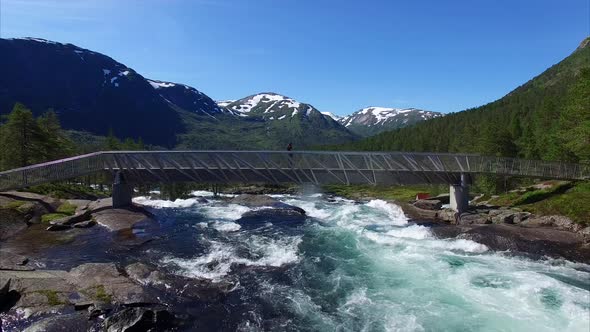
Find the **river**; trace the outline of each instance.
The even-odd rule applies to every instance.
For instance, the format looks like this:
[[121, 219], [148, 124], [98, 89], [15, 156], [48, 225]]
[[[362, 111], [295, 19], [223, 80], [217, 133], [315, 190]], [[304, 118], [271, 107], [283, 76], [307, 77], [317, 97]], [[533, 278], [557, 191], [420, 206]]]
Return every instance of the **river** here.
[[[64, 232], [47, 232], [44, 225], [35, 225], [3, 245], [31, 258], [36, 267], [43, 269], [68, 270], [89, 262], [114, 263], [121, 268], [141, 261], [164, 275], [157, 285], [146, 285], [169, 310], [182, 319], [181, 331], [528, 331], [588, 331], [590, 326], [590, 266], [557, 259], [534, 260], [504, 252], [495, 252], [483, 245], [466, 239], [438, 239], [429, 228], [407, 219], [399, 206], [380, 200], [360, 202], [318, 194], [303, 196], [275, 195], [276, 200], [305, 209], [307, 217], [280, 216], [267, 214], [247, 217], [254, 209], [230, 203], [224, 198], [214, 198], [210, 192], [194, 192], [198, 197], [173, 201], [136, 197], [135, 203], [143, 205], [154, 214], [155, 221], [137, 224], [130, 231], [112, 232], [101, 226]], [[17, 316], [8, 318], [3, 327], [7, 330], [17, 330], [28, 323]]]
[[250, 208], [213, 199], [209, 192], [196, 192], [207, 197], [209, 203], [200, 203], [195, 199], [168, 201], [138, 197], [134, 202], [151, 207], [160, 222], [164, 236], [152, 243], [139, 257], [157, 264], [162, 269], [183, 276], [208, 279], [214, 282], [233, 282], [235, 288], [222, 303], [196, 305], [186, 310], [197, 317], [197, 328], [208, 330], [223, 329], [249, 331], [266, 330], [343, 331], [587, 331], [590, 324], [590, 266], [559, 260], [531, 260], [489, 250], [483, 245], [467, 240], [436, 239], [427, 227], [414, 224], [406, 218], [398, 206], [379, 200], [360, 203], [336, 197], [275, 195], [277, 199], [304, 209], [308, 216], [304, 222], [291, 222], [267, 217], [245, 222], [239, 218]]

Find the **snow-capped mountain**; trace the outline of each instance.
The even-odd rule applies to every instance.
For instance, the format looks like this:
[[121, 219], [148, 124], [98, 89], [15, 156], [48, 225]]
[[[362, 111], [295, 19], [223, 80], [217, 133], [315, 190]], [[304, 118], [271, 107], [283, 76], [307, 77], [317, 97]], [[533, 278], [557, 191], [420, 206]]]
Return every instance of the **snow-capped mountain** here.
[[148, 79], [149, 84], [173, 107], [177, 107], [184, 110], [198, 114], [214, 117], [217, 115], [225, 113], [233, 115], [233, 113], [224, 108], [218, 106], [218, 104], [205, 94], [190, 86], [178, 83], [168, 82]]
[[234, 112], [240, 118], [257, 121], [264, 121], [267, 135], [278, 138], [285, 146], [289, 141], [301, 145], [339, 144], [335, 142], [349, 142], [359, 137], [349, 131], [331, 117], [320, 112], [312, 105], [300, 102], [292, 98], [271, 92], [252, 95], [226, 104], [225, 108]]
[[377, 134], [381, 132], [395, 129], [411, 125], [421, 121], [427, 120], [443, 116], [441, 113], [412, 108], [401, 109], [397, 108], [373, 107], [366, 107], [348, 116], [342, 118], [337, 120], [348, 129], [362, 136], [369, 136]]
[[218, 106], [223, 107], [225, 107], [231, 103], [232, 103], [236, 100], [221, 100], [223, 101], [218, 101], [216, 102]]
[[338, 120], [342, 119], [342, 116], [339, 116], [330, 112], [320, 112], [323, 114], [330, 117], [336, 121], [340, 121]]

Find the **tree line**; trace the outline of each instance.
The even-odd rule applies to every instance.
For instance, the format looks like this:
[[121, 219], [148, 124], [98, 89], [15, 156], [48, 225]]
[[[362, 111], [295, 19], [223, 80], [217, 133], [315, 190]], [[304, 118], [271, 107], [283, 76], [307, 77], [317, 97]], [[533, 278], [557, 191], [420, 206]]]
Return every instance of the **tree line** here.
[[11, 112], [0, 118], [0, 169], [3, 170], [27, 166], [29, 165], [95, 151], [104, 150], [144, 150], [146, 147], [140, 137], [136, 140], [129, 138], [122, 140], [118, 139], [112, 131], [99, 145], [88, 146], [75, 142], [70, 138], [67, 131], [62, 128], [57, 113], [52, 110], [48, 110], [36, 118], [30, 109], [20, 103], [16, 103]]
[[354, 143], [338, 146], [323, 147], [325, 149], [348, 150], [360, 150], [453, 152], [474, 153], [498, 156], [586, 163], [590, 162], [590, 66], [590, 47], [585, 47], [530, 81], [499, 100], [477, 108], [447, 115], [443, 117], [421, 122], [413, 126], [383, 133]]

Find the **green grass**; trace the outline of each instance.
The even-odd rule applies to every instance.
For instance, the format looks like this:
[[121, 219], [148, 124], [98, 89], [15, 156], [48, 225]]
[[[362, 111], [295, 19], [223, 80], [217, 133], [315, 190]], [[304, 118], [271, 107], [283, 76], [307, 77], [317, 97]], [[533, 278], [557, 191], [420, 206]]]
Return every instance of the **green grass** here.
[[60, 300], [58, 294], [58, 292], [54, 290], [38, 290], [40, 291], [36, 291], [36, 292], [46, 296], [49, 305], [54, 306], [58, 305], [65, 304], [65, 302]]
[[67, 214], [59, 213], [50, 213], [48, 214], [44, 214], [41, 218], [41, 222], [44, 223], [49, 223], [52, 221], [63, 218], [68, 216]]
[[562, 215], [567, 217], [580, 224], [590, 226], [590, 182], [580, 182], [561, 194], [555, 195], [533, 203], [522, 205], [523, 209], [530, 212], [541, 215]]
[[77, 206], [69, 203], [67, 202], [66, 202], [62, 204], [57, 208], [56, 212], [68, 215], [74, 215], [76, 210]]
[[51, 183], [47, 184], [44, 184], [31, 187], [26, 190], [27, 191], [56, 198], [65, 199], [91, 199], [104, 198], [110, 196], [109, 186], [105, 186], [106, 190], [102, 191], [84, 185], [63, 183]]
[[374, 198], [387, 199], [407, 202], [415, 199], [416, 194], [421, 193], [428, 193], [433, 196], [448, 192], [448, 187], [441, 185], [424, 185], [402, 186], [381, 186], [359, 185], [327, 185], [323, 187], [325, 192], [352, 199]]
[[9, 209], [13, 209], [18, 210], [21, 206], [25, 204], [27, 202], [21, 201], [16, 200], [16, 201], [9, 202], [9, 203], [1, 207], [0, 208]]
[[112, 301], [112, 295], [107, 293], [104, 287], [104, 285], [96, 285], [98, 286], [91, 287], [81, 291], [81, 293], [95, 300], [106, 303], [111, 303]]

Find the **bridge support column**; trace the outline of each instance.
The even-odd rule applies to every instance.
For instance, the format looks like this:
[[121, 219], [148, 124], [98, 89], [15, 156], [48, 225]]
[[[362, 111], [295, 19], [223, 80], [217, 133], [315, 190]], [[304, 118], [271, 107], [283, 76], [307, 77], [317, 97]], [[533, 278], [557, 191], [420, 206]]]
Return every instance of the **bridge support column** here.
[[119, 170], [115, 175], [114, 182], [112, 188], [112, 208], [118, 208], [130, 206], [132, 203], [133, 187], [127, 183], [123, 173]]
[[465, 212], [468, 208], [469, 204], [469, 196], [468, 183], [469, 179], [467, 174], [461, 174], [461, 179], [460, 184], [456, 184], [450, 185], [450, 205], [451, 209], [459, 213]]

